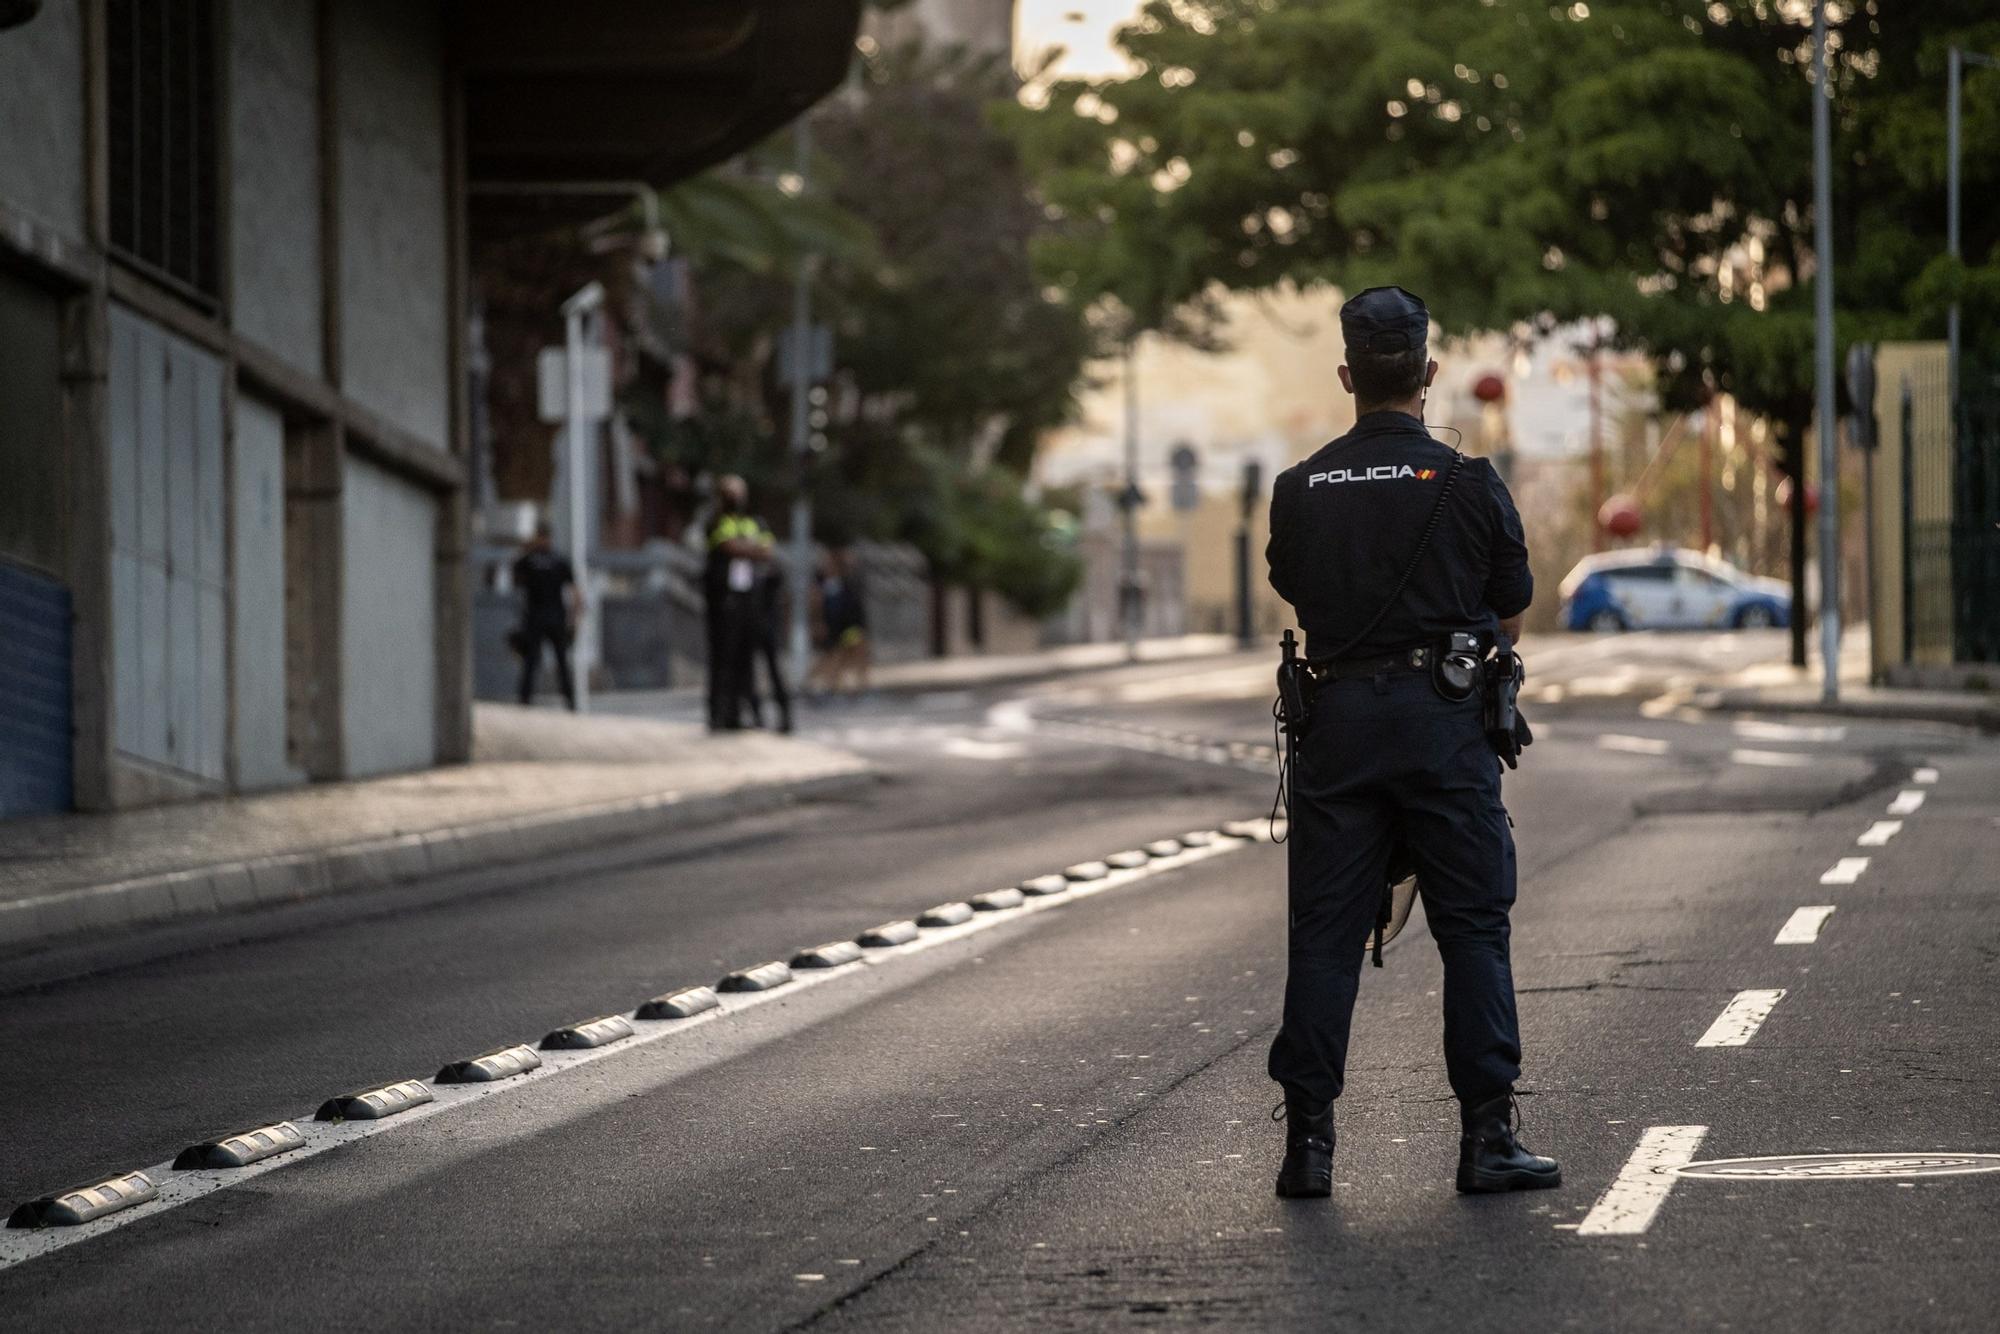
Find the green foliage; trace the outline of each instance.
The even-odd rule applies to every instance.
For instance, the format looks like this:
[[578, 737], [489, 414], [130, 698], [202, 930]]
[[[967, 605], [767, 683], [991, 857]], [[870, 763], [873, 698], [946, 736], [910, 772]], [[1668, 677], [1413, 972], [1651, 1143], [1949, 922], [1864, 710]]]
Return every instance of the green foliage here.
[[[1044, 107], [1008, 117], [1061, 230], [1039, 250], [1050, 278], [1134, 311], [1142, 327], [1173, 329], [1171, 312], [1221, 289], [1329, 280], [1349, 289], [1395, 281], [1424, 294], [1446, 332], [1545, 330], [1574, 317], [1610, 314], [1624, 341], [1658, 357], [1669, 399], [1687, 400], [1699, 380], [1717, 384], [1795, 432], [1810, 414], [1812, 197], [1809, 7], [1753, 0], [1152, 0], [1120, 37], [1140, 72], [1122, 81], [1056, 83]], [[1968, 206], [1964, 268], [1943, 261], [1943, 65], [1947, 45], [2000, 52], [2000, 19], [1989, 0], [1871, 0], [1834, 5], [1836, 273], [1844, 336], [1937, 335], [1950, 297], [1964, 300], [1968, 346], [2000, 342], [2000, 213]], [[2000, 188], [2000, 71], [1967, 70], [1964, 164], [1968, 205]], [[1768, 281], [1756, 295], [1721, 289], [1716, 265], [1756, 247]]]
[[[1073, 554], [1050, 539], [1047, 513], [1023, 498], [1021, 481], [1042, 433], [1072, 416], [1085, 362], [1097, 346], [1080, 309], [1040, 280], [1029, 252], [1046, 223], [1029, 191], [1014, 143], [991, 123], [989, 106], [1012, 95], [1012, 74], [1003, 63], [905, 48], [863, 62], [856, 86], [813, 111], [811, 187], [801, 201], [737, 175], [664, 195], [668, 227], [694, 262], [702, 355], [710, 366], [695, 420], [650, 422], [646, 431], [663, 458], [693, 472], [727, 466], [747, 475], [760, 508], [781, 515], [795, 481], [783, 434], [790, 394], [765, 373], [748, 383], [723, 367], [765, 369], [789, 330], [794, 268], [801, 254], [814, 255], [813, 314], [833, 327], [836, 366], [811, 483], [818, 530], [829, 542], [866, 538], [912, 541], [941, 578], [997, 592], [1031, 615], [1058, 609], [1080, 575]], [[788, 135], [758, 157], [767, 172], [790, 166]]]

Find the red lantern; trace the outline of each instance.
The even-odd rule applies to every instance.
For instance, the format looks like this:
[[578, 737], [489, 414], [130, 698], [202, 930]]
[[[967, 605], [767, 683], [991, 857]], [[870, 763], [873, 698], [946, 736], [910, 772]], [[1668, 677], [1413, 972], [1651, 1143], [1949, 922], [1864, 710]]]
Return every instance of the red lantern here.
[[1473, 394], [1482, 403], [1496, 403], [1502, 401], [1506, 395], [1505, 381], [1499, 374], [1488, 373], [1478, 377], [1473, 386]]
[[1607, 499], [1598, 512], [1598, 522], [1605, 532], [1620, 539], [1631, 538], [1639, 532], [1642, 525], [1642, 515], [1638, 503], [1630, 496], [1619, 494]]

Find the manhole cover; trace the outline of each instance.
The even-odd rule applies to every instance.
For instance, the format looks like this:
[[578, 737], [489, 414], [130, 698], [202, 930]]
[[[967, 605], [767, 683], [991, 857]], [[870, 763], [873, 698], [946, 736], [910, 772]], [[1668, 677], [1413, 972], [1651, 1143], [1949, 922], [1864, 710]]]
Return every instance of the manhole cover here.
[[1955, 1175], [2000, 1171], [2000, 1153], [1922, 1153], [1818, 1154], [1739, 1158], [1690, 1163], [1675, 1169], [1678, 1176], [1736, 1179], [1860, 1179]]

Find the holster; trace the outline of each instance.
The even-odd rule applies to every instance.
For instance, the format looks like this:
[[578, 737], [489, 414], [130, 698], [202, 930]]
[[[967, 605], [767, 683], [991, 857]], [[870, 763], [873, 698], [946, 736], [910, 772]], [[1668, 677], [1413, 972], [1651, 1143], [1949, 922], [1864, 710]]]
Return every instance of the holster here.
[[1292, 630], [1286, 629], [1281, 639], [1281, 661], [1277, 673], [1277, 683], [1280, 720], [1287, 734], [1294, 739], [1302, 736], [1309, 725], [1314, 682], [1311, 678], [1306, 660], [1297, 655], [1297, 642]]
[[1521, 751], [1533, 742], [1533, 733], [1518, 708], [1518, 697], [1525, 678], [1524, 665], [1504, 635], [1499, 640], [1494, 653], [1483, 665], [1483, 723], [1488, 742], [1508, 769], [1517, 769]]

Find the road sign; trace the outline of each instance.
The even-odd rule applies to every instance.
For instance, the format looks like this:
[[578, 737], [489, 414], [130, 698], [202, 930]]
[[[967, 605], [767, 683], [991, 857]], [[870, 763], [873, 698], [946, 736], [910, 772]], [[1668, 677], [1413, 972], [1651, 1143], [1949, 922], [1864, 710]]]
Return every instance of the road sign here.
[[[555, 423], [565, 421], [568, 413], [568, 385], [565, 349], [561, 347], [545, 347], [539, 352], [537, 364], [538, 416], [542, 422]], [[597, 420], [609, 418], [612, 406], [609, 350], [600, 347], [585, 348], [582, 358], [583, 411], [586, 417]]]

